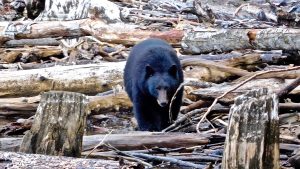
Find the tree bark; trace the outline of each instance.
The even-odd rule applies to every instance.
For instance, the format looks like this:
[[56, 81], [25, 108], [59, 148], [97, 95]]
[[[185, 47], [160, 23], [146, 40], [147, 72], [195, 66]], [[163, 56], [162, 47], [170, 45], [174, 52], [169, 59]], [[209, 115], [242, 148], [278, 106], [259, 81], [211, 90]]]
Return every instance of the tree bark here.
[[1, 54], [0, 55], [0, 61], [2, 61], [8, 63], [14, 63], [17, 58], [20, 57], [24, 56], [33, 55], [37, 57], [36, 60], [40, 60], [39, 59], [48, 57], [53, 56], [61, 55], [64, 52], [58, 47], [50, 47], [44, 48], [46, 47], [41, 48], [37, 47], [33, 48], [26, 47], [28, 48], [8, 49], [0, 49]]
[[[300, 47], [300, 30], [298, 29], [273, 28], [263, 29], [206, 29], [202, 30], [192, 29], [185, 31], [181, 30], [157, 31], [139, 30], [136, 25], [131, 25], [122, 23], [114, 24], [106, 24], [98, 20], [84, 19], [80, 20], [59, 22], [61, 21], [41, 22], [33, 23], [23, 22], [13, 23], [4, 31], [6, 25], [0, 26], [0, 31], [8, 32], [11, 30], [18, 30], [15, 26], [22, 25], [26, 28], [26, 31], [13, 32], [7, 35], [6, 34], [0, 35], [0, 44], [2, 44], [9, 40], [16, 39], [30, 39], [39, 38], [62, 37], [60, 36], [69, 37], [84, 36], [91, 35], [103, 42], [115, 43], [127, 45], [133, 45], [142, 40], [153, 37], [164, 39], [171, 44], [177, 46], [181, 43], [183, 50], [188, 53], [208, 53], [214, 51], [228, 51], [242, 49], [247, 49], [251, 48], [265, 50], [274, 50], [278, 49], [283, 50], [298, 50]], [[10, 34], [14, 34], [13, 38]]]
[[[121, 151], [128, 150], [133, 150], [149, 148], [158, 147], [172, 148], [185, 147], [197, 145], [201, 145], [209, 143], [211, 138], [218, 137], [223, 137], [221, 136], [206, 134], [201, 135], [197, 134], [189, 133], [184, 134], [180, 133], [162, 133], [140, 132], [135, 133], [121, 134], [111, 134], [104, 140], [104, 144], [106, 143], [111, 145]], [[85, 150], [93, 148], [104, 138], [104, 135], [93, 135], [84, 137], [83, 142], [84, 142], [83, 149]], [[99, 149], [107, 150], [106, 146], [100, 145]]]
[[77, 93], [67, 92], [63, 92], [51, 91], [43, 94], [38, 109], [36, 113], [34, 122], [29, 132], [26, 133], [23, 139], [20, 149], [21, 152], [31, 153], [35, 153], [53, 155], [59, 155], [79, 157], [81, 153], [82, 142], [82, 138], [84, 133], [84, 129], [86, 124], [86, 117], [89, 113], [89, 110], [87, 104], [88, 101], [85, 95]]
[[49, 169], [54, 168], [52, 169], [63, 168], [92, 168], [115, 169], [120, 169], [118, 161], [107, 160], [95, 159], [91, 159], [75, 158], [60, 156], [50, 156], [35, 154], [16, 153], [12, 152], [6, 152], [0, 151], [0, 168], [18, 169], [27, 168], [40, 168]]
[[[229, 93], [225, 96], [220, 99], [219, 101], [225, 103], [231, 104], [233, 103], [235, 98], [252, 90], [262, 88], [262, 87], [267, 88], [271, 91], [275, 92], [277, 90], [281, 88], [285, 85], [284, 81], [283, 81], [279, 79], [254, 79], [245, 84], [239, 88]], [[233, 88], [236, 84], [237, 83], [224, 83], [222, 84], [218, 84], [212, 87], [208, 88], [200, 89], [192, 91], [191, 94], [195, 94], [198, 98], [212, 100], [223, 94], [225, 92]]]
[[[123, 151], [128, 150], [135, 150], [148, 148], [161, 147], [169, 148], [188, 147], [207, 144], [213, 142], [210, 140], [224, 140], [226, 135], [221, 134], [217, 135], [209, 134], [205, 134], [185, 133], [187, 134], [179, 133], [162, 133], [140, 132], [131, 132], [133, 133], [121, 134], [111, 134], [106, 137], [105, 135], [97, 135], [83, 136], [82, 151], [88, 151], [95, 147], [104, 139], [104, 143], [108, 143], [112, 146], [118, 149]], [[0, 151], [16, 151], [20, 145], [22, 140], [21, 138], [0, 138]], [[107, 149], [102, 144], [98, 149]]]
[[[138, 25], [133, 25], [121, 23], [113, 24], [107, 24], [99, 20], [82, 19], [80, 20], [67, 21], [35, 22], [13, 22], [5, 24], [5, 23], [0, 24], [0, 32], [6, 32], [0, 35], [0, 46], [4, 44], [6, 41], [16, 39], [32, 39], [43, 38], [66, 37], [93, 36], [103, 42], [115, 43], [127, 45], [133, 45], [142, 40], [153, 37], [159, 38], [163, 39], [167, 41], [172, 45], [179, 46], [180, 43], [183, 36], [183, 30], [156, 31], [152, 31], [136, 29]], [[10, 24], [9, 26], [6, 24]]]
[[187, 30], [184, 35], [181, 45], [184, 51], [188, 53], [208, 53], [214, 51], [223, 52], [242, 49], [246, 49], [253, 48], [251, 49], [270, 50], [298, 50], [300, 47], [300, 29], [280, 28], [269, 28], [267, 29], [212, 29], [208, 30], [204, 29], [200, 30], [194, 29]]
[[114, 63], [108, 63], [94, 64], [84, 65], [62, 66], [58, 66], [47, 68], [43, 68], [38, 71], [34, 70], [10, 71], [5, 71], [1, 72], [0, 81], [0, 97], [32, 96], [37, 95], [44, 91], [55, 90], [71, 91], [88, 94], [94, 94], [106, 91], [112, 88], [112, 86], [122, 83], [123, 69], [126, 62], [118, 62]]
[[224, 153], [222, 163], [222, 168], [227, 169], [249, 168], [250, 169], [262, 169], [266, 168], [271, 169], [280, 169], [279, 158], [280, 155], [279, 150], [279, 129], [278, 106], [278, 99], [276, 94], [270, 94], [266, 88], [257, 90], [253, 90], [244, 95], [238, 97], [235, 101], [235, 103], [231, 109], [230, 114], [229, 125], [225, 143]]

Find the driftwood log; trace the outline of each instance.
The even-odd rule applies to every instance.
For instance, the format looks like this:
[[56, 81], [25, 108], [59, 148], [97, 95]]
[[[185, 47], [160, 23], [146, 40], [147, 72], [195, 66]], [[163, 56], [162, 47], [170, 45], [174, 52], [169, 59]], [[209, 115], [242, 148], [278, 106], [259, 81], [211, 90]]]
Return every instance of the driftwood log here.
[[[38, 72], [35, 70], [9, 71], [5, 71], [1, 72], [0, 81], [0, 97], [6, 97], [29, 96], [37, 95], [44, 91], [57, 90], [72, 91], [87, 94], [94, 94], [112, 89], [112, 87], [118, 84], [122, 84], [123, 78], [123, 70], [126, 62], [111, 62], [109, 63], [105, 63], [81, 65], [63, 66], [57, 66], [46, 68], [41, 68]], [[297, 78], [300, 74], [300, 70], [289, 70], [291, 71], [273, 72], [256, 77], [259, 78], [270, 78], [274, 77], [279, 78]], [[227, 66], [223, 66], [219, 63], [209, 68], [211, 69], [215, 69], [222, 73], [230, 73], [244, 75], [247, 77], [253, 75], [253, 73], [248, 73], [244, 70], [236, 68], [234, 70]], [[188, 63], [183, 60], [184, 66], [198, 64], [208, 67], [214, 63], [213, 61], [207, 61], [200, 63], [199, 62], [195, 63]], [[185, 74], [185, 79], [189, 78], [188, 70]], [[207, 77], [211, 74], [208, 70]], [[215, 75], [216, 79], [219, 75]], [[238, 71], [235, 73], [232, 71]]]
[[49, 156], [37, 154], [28, 154], [22, 153], [6, 152], [0, 151], [0, 168], [20, 169], [25, 168], [41, 168], [45, 169], [68, 168], [91, 168], [120, 169], [119, 165], [117, 161], [107, 160], [95, 159], [91, 159], [75, 158], [59, 156]]
[[270, 94], [267, 89], [263, 88], [258, 90], [254, 90], [247, 93], [236, 98], [235, 103], [232, 107], [230, 113], [229, 125], [225, 143], [224, 154], [222, 162], [222, 168], [227, 169], [236, 169], [242, 166], [251, 169], [261, 169], [265, 168], [272, 169], [276, 169], [280, 168], [279, 159], [279, 129], [278, 106], [278, 99], [276, 94]]
[[[117, 148], [122, 148], [123, 151], [128, 150], [138, 150], [141, 145], [148, 145], [147, 148], [154, 148], [160, 145], [161, 137], [163, 134], [164, 139], [169, 141], [169, 144], [164, 145], [165, 148], [179, 148], [175, 146], [184, 147], [191, 147], [199, 145], [205, 145], [208, 140], [216, 138], [217, 139], [225, 140], [225, 135], [221, 134], [220, 135], [200, 134], [196, 134], [188, 133], [190, 134], [174, 133], [165, 133], [161, 134], [157, 133], [151, 133], [146, 132], [142, 133], [138, 133], [118, 134], [112, 134], [106, 137], [106, 139], [105, 135], [101, 135], [83, 136], [83, 144], [82, 142], [83, 150], [83, 154], [89, 154], [91, 148], [96, 147], [98, 143], [105, 138], [106, 143], [108, 143], [112, 146]], [[22, 141], [22, 138], [17, 138], [0, 138], [0, 151], [9, 151], [16, 152], [18, 151]], [[300, 145], [296, 144], [289, 144], [281, 142], [280, 145], [280, 150], [292, 152], [296, 149], [300, 149]], [[143, 137], [145, 138], [139, 141], [142, 144], [136, 144], [136, 148], [134, 145], [137, 139], [141, 139]], [[196, 141], [191, 138], [194, 137], [201, 137], [203, 140]], [[125, 147], [128, 144], [133, 146], [130, 149]], [[178, 140], [178, 144], [174, 146], [173, 143]], [[120, 138], [122, 140], [116, 140]], [[178, 134], [180, 136], [178, 139]]]
[[6, 49], [0, 49], [1, 54], [0, 55], [0, 61], [2, 62], [9, 63], [13, 63], [17, 58], [26, 56], [31, 55], [33, 55], [37, 57], [37, 60], [43, 58], [53, 56], [61, 55], [64, 52], [58, 47], [53, 47], [47, 46], [49, 47], [40, 47], [28, 48]]
[[58, 66], [47, 68], [39, 69], [39, 71], [33, 70], [13, 71], [9, 71], [1, 72], [0, 83], [0, 97], [26, 96], [30, 96], [37, 95], [44, 91], [55, 90], [72, 91], [86, 94], [91, 93], [95, 94], [97, 93], [106, 91], [112, 88], [112, 86], [122, 83], [123, 67], [124, 69], [125, 62], [117, 62], [115, 63], [108, 63], [83, 65], [63, 66]]
[[22, 143], [20, 149], [21, 152], [32, 153], [47, 154], [54, 155], [75, 156], [79, 157], [81, 153], [82, 142], [82, 138], [84, 133], [84, 129], [86, 124], [86, 117], [89, 112], [87, 104], [87, 99], [85, 95], [77, 93], [67, 92], [52, 91], [43, 94], [36, 114], [34, 122], [30, 130], [24, 135]]
[[[156, 146], [172, 148], [181, 147], [185, 147], [197, 145], [201, 145], [209, 143], [211, 138], [219, 138], [224, 139], [224, 135], [215, 135], [205, 134], [201, 135], [192, 133], [162, 133], [140, 132], [130, 134], [116, 134], [110, 135], [104, 140], [104, 144], [109, 144], [118, 149], [119, 150], [130, 150], [150, 148], [156, 147]], [[92, 136], [87, 136], [83, 138], [84, 145], [83, 150], [87, 150], [92, 148], [104, 138], [104, 135], [94, 135]], [[104, 146], [100, 146], [99, 149], [103, 148], [105, 151], [106, 147]]]
[[[82, 151], [89, 151], [95, 147], [103, 140], [105, 144], [109, 144], [114, 147], [118, 149], [123, 151], [128, 150], [132, 150], [145, 149], [145, 147], [150, 148], [148, 149], [154, 148], [158, 146], [167, 148], [190, 147], [194, 146], [207, 144], [211, 142], [210, 140], [213, 139], [225, 140], [225, 134], [215, 134], [217, 135], [209, 134], [182, 133], [162, 133], [140, 132], [134, 132], [126, 134], [111, 134], [107, 136], [105, 135], [99, 135], [83, 136]], [[0, 151], [16, 151], [22, 142], [22, 138], [0, 138]], [[108, 150], [104, 145], [100, 145], [99, 149]]]
[[[132, 108], [132, 104], [128, 97], [126, 92], [122, 90], [123, 91], [116, 91], [110, 90], [111, 93], [106, 95], [100, 96], [88, 96], [89, 101], [88, 102], [89, 109], [98, 112], [104, 113], [110, 111], [128, 110]], [[0, 98], [0, 115], [10, 115], [15, 114], [13, 115], [21, 114], [26, 115], [27, 112], [28, 116], [33, 113], [37, 110], [38, 104], [40, 101], [40, 96], [35, 96], [33, 97], [11, 98]]]
[[65, 37], [94, 36], [95, 37], [103, 42], [115, 43], [127, 45], [133, 45], [142, 40], [147, 38], [154, 37], [165, 39], [165, 40], [174, 45], [179, 46], [180, 43], [183, 36], [183, 31], [179, 30], [161, 31], [152, 31], [136, 29], [136, 25], [125, 24], [123, 23], [110, 24], [106, 24], [101, 21], [97, 20], [85, 19], [68, 21], [34, 22], [13, 22], [8, 27], [7, 23], [0, 23], [0, 32], [5, 32], [0, 35], [0, 46], [7, 41], [15, 39], [24, 39], [47, 38], [51, 38], [64, 36]]
[[[227, 94], [227, 95], [220, 99], [221, 102], [233, 104], [235, 97], [245, 93], [254, 89], [258, 89], [262, 87], [268, 88], [270, 91], [274, 91], [278, 90], [284, 86], [285, 85], [284, 81], [283, 81], [279, 79], [254, 79], [256, 80], [252, 80], [239, 88], [238, 89]], [[199, 98], [205, 99], [209, 99], [211, 100], [221, 95], [226, 91], [227, 91], [233, 88], [233, 87], [238, 84], [232, 83], [225, 83], [221, 84], [218, 84], [212, 87], [203, 89], [200, 89], [190, 92], [195, 95]]]
[[98, 1], [92, 0], [82, 0], [79, 2], [74, 1], [70, 0], [66, 0], [62, 1], [58, 0], [47, 0], [45, 4], [45, 8], [44, 9], [35, 20], [35, 21], [39, 21], [43, 20], [47, 21], [52, 20], [75, 20], [88, 18], [101, 19], [102, 21], [109, 22], [119, 22], [121, 21], [120, 16], [120, 11], [119, 6], [112, 2], [107, 0]]
[[285, 50], [298, 50], [300, 47], [300, 29], [283, 28], [255, 29], [257, 30], [245, 29], [209, 29], [211, 30], [203, 29], [198, 29], [197, 28], [186, 31], [182, 41], [181, 45], [186, 52], [191, 53], [206, 53], [214, 51], [229, 51], [243, 49], [247, 49], [251, 48], [265, 50], [272, 50], [276, 49]]
[[66, 37], [83, 36], [93, 36], [103, 42], [115, 43], [127, 45], [133, 45], [146, 38], [155, 37], [163, 39], [176, 46], [180, 44], [184, 51], [188, 53], [206, 53], [214, 51], [230, 51], [238, 49], [247, 49], [252, 48], [256, 49], [269, 50], [279, 49], [284, 50], [296, 50], [300, 48], [299, 44], [299, 39], [300, 33], [299, 29], [272, 28], [255, 30], [249, 29], [202, 29], [196, 28], [183, 31], [174, 29], [167, 31], [152, 31], [136, 29], [137, 25], [131, 25], [122, 23], [110, 24], [106, 24], [99, 20], [84, 19], [80, 20], [59, 22], [61, 21], [43, 22], [23, 22], [13, 23], [8, 26], [7, 23], [0, 23], [0, 31], [5, 33], [0, 34], [0, 44], [4, 44], [7, 40], [20, 39], [49, 38], [64, 36]]

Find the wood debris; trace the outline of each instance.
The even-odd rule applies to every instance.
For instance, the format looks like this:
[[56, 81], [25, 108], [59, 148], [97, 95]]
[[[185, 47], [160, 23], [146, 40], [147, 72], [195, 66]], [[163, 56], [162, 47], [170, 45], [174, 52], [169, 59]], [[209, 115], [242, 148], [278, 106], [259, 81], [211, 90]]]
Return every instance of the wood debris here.
[[[278, 97], [278, 119], [279, 131], [271, 130], [269, 126], [260, 125], [259, 131], [266, 133], [271, 132], [277, 134], [272, 143], [263, 148], [248, 153], [254, 156], [265, 152], [274, 159], [272, 163], [261, 161], [263, 166], [275, 165], [285, 169], [299, 168], [300, 118], [300, 87], [298, 87], [300, 80], [300, 30], [300, 3], [294, 0], [252, 0], [248, 1], [234, 0], [213, 1], [205, 0], [83, 0], [78, 4], [71, 0], [39, 0], [33, 1], [7, 0], [0, 3], [0, 166], [11, 168], [31, 168], [42, 165], [52, 168], [68, 167], [141, 168], [222, 168], [222, 159], [232, 158], [232, 143], [227, 142], [224, 149], [225, 140], [234, 140], [237, 133], [229, 133], [234, 125], [231, 112], [235, 112], [241, 96], [249, 100], [257, 98], [267, 102], [267, 98], [254, 93], [263, 89]], [[123, 89], [123, 72], [125, 63], [132, 46], [142, 40], [153, 37], [163, 39], [170, 43], [177, 52], [184, 72], [184, 96], [180, 114], [176, 121], [160, 133], [137, 132], [132, 110], [132, 105]], [[44, 93], [53, 90], [86, 94], [88, 113], [84, 137], [83, 135], [81, 157], [98, 159], [71, 158], [17, 153], [7, 151], [19, 151], [23, 136], [32, 129], [38, 107], [45, 101], [41, 97]], [[261, 139], [253, 136], [253, 121], [248, 124], [240, 122], [235, 124], [243, 127], [242, 135], [238, 139]], [[243, 146], [253, 143], [247, 140], [235, 149], [241, 152], [245, 150]], [[250, 107], [249, 114], [240, 114], [240, 118], [244, 118], [256, 109]], [[223, 165], [231, 169], [234, 162], [226, 164], [223, 159]], [[257, 122], [263, 123], [263, 118], [257, 114]], [[272, 158], [261, 156], [255, 161]], [[240, 111], [245, 113], [249, 106]], [[257, 144], [266, 145], [263, 141]], [[243, 160], [236, 155], [236, 159]], [[277, 151], [279, 146], [280, 155]]]

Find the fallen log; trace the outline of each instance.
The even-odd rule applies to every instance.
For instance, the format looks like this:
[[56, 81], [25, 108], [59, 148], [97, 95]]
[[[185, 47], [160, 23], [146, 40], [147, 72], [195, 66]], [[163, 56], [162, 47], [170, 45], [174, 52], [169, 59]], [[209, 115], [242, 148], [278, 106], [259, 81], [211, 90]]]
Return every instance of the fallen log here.
[[[175, 46], [179, 46], [180, 42], [184, 51], [188, 53], [206, 53], [214, 51], [229, 51], [239, 49], [247, 49], [252, 48], [266, 50], [272, 50], [276, 49], [285, 50], [298, 50], [300, 47], [298, 41], [299, 41], [300, 31], [297, 29], [272, 28], [264, 29], [258, 29], [254, 30], [250, 29], [200, 29], [196, 28], [183, 31], [183, 30], [155, 31], [142, 30], [136, 29], [137, 25], [131, 25], [122, 23], [110, 24], [106, 24], [98, 20], [84, 19], [80, 20], [70, 21], [34, 22], [13, 22], [7, 27], [7, 23], [0, 23], [0, 31], [5, 32], [12, 30], [23, 30], [21, 31], [9, 32], [14, 35], [13, 37], [6, 34], [0, 34], [0, 45], [5, 43], [6, 41], [16, 39], [31, 39], [40, 38], [67, 37], [86, 36], [91, 35], [103, 42], [115, 43], [127, 45], [133, 45], [142, 40], [147, 38], [154, 37], [163, 39]], [[6, 27], [9, 30], [4, 30]], [[24, 32], [24, 27], [26, 28]]]
[[[48, 21], [51, 20], [75, 20], [87, 18], [99, 19], [104, 22], [119, 22], [121, 21], [120, 14], [120, 10], [119, 6], [112, 2], [107, 0], [98, 1], [88, 0], [81, 0], [80, 2], [76, 2], [71, 0], [66, 0], [62, 1], [58, 0], [51, 0], [51, 2], [45, 4], [45, 6], [37, 18], [35, 18], [35, 21], [39, 21], [44, 20]], [[32, 14], [29, 9], [28, 15], [29, 18], [34, 19]], [[27, 9], [33, 6], [29, 3], [27, 3]], [[30, 2], [33, 3], [37, 3], [34, 1]], [[60, 10], [63, 9], [65, 10]]]
[[[109, 111], [113, 111], [128, 110], [132, 108], [132, 104], [126, 92], [122, 90], [123, 91], [117, 92], [113, 92], [112, 90], [112, 94], [110, 94], [102, 96], [88, 96], [89, 101], [88, 103], [89, 109], [93, 111], [92, 112], [91, 114], [95, 114], [104, 113]], [[24, 115], [27, 113], [21, 113], [24, 111], [34, 111], [34, 113], [37, 109], [39, 101], [40, 103], [40, 99], [39, 95], [34, 97], [12, 98], [0, 98], [0, 110], [3, 111], [19, 111], [19, 113]], [[0, 115], [5, 115], [5, 113], [0, 111]], [[12, 113], [17, 115], [17, 112]], [[95, 112], [97, 113], [92, 113]]]
[[[6, 64], [8, 63], [0, 64], [0, 69], [20, 70], [37, 69], [43, 68], [47, 68], [56, 66], [60, 65], [61, 66], [80, 65], [87, 64], [92, 64], [97, 63], [97, 62], [90, 60], [77, 60], [73, 62], [60, 62], [42, 63], [14, 63]], [[41, 55], [44, 56], [46, 55]]]
[[[154, 134], [148, 133], [144, 133], [144, 134], [140, 132], [135, 133], [133, 132], [134, 133], [124, 134], [112, 134], [108, 136], [110, 137], [106, 137], [106, 142], [110, 143], [112, 146], [119, 145], [125, 145], [129, 143], [128, 139], [129, 140], [132, 140], [140, 138], [144, 136], [146, 137], [145, 139], [140, 140], [140, 142], [146, 141], [146, 139], [147, 138], [151, 138], [153, 142], [153, 146], [149, 146], [148, 148], [152, 147], [154, 148], [158, 146], [156, 145], [160, 145], [159, 141], [162, 140], [158, 138], [160, 138], [161, 134], [153, 133]], [[18, 138], [14, 137], [15, 138], [0, 138], [0, 151], [11, 151], [15, 152], [19, 150], [19, 146], [20, 146], [22, 142], [22, 138]], [[106, 135], [93, 135], [91, 136], [83, 136], [83, 144], [82, 142], [83, 150], [83, 154], [86, 154], [85, 155], [101, 141], [105, 136]], [[183, 144], [179, 143], [178, 147], [189, 146], [196, 146], [205, 142], [205, 139], [209, 139], [209, 134], [200, 135], [203, 139], [204, 140], [195, 141], [195, 142], [190, 138], [193, 137], [198, 137], [200, 136], [197, 134], [190, 134], [186, 135], [181, 133], [180, 141]], [[300, 145], [296, 144], [287, 144], [281, 141], [280, 146], [280, 150], [292, 152], [296, 149], [300, 149]], [[180, 134], [165, 133], [164, 136], [164, 140], [168, 140], [171, 141], [171, 142], [167, 145], [176, 148], [179, 148], [175, 146], [172, 146], [172, 142]], [[138, 145], [135, 147], [133, 146], [130, 148], [126, 148], [129, 150], [134, 150], [132, 149], [138, 150], [140, 145]], [[220, 138], [224, 140], [225, 139], [225, 135], [219, 135]], [[118, 142], [118, 138], [122, 138], [124, 140], [119, 140], [119, 144]], [[183, 142], [185, 138], [187, 138], [187, 142]], [[133, 137], [135, 138], [130, 138], [128, 137], [129, 135]], [[159, 139], [156, 142], [155, 139]], [[115, 140], [110, 142], [109, 140]], [[131, 143], [131, 145], [134, 145], [134, 143]], [[150, 139], [149, 141], [146, 142], [150, 142]], [[118, 144], [113, 144], [116, 143]], [[147, 151], [149, 150], [144, 150]]]
[[[184, 133], [162, 133], [140, 132], [131, 132], [133, 133], [121, 134], [111, 134], [107, 136], [105, 135], [97, 135], [83, 136], [82, 151], [89, 151], [95, 147], [103, 140], [104, 144], [109, 144], [117, 149], [122, 151], [131, 150], [135, 150], [149, 148], [153, 148], [158, 146], [168, 148], [189, 147], [211, 143], [221, 141], [225, 139], [225, 134], [206, 134]], [[19, 138], [0, 138], [0, 151], [15, 151], [20, 145], [23, 139]], [[104, 145], [98, 147], [99, 150], [105, 150], [109, 149]]]
[[75, 158], [60, 156], [50, 156], [35, 154], [16, 153], [12, 152], [8, 152], [0, 151], [0, 168], [100, 168], [119, 169], [120, 167], [118, 162], [112, 160], [90, 159]]
[[[7, 71], [3, 72], [0, 78], [0, 97], [32, 96], [44, 91], [55, 90], [73, 91], [88, 94], [93, 94], [106, 91], [113, 88], [111, 87], [115, 85], [122, 83], [123, 71], [126, 62], [117, 62], [115, 63], [104, 63], [84, 65], [60, 66], [39, 69], [39, 71], [33, 70], [11, 71]], [[187, 72], [186, 77], [190, 76]], [[208, 72], [207, 76], [211, 75]]]
[[[106, 91], [112, 89], [112, 87], [118, 84], [122, 84], [123, 78], [123, 70], [126, 62], [111, 62], [109, 63], [105, 63], [82, 65], [62, 66], [58, 66], [46, 68], [41, 68], [38, 72], [35, 70], [9, 71], [2, 71], [0, 78], [0, 97], [7, 97], [30, 96], [37, 95], [44, 91], [55, 90], [72, 91], [87, 94], [94, 94]], [[300, 70], [281, 71], [279, 70], [276, 72], [270, 72], [266, 74], [258, 76], [257, 78], [295, 78], [300, 76]], [[212, 66], [218, 69], [225, 71], [232, 72], [232, 70], [226, 69], [222, 69], [221, 63]], [[184, 77], [189, 80], [191, 73], [190, 75], [187, 70]], [[252, 73], [248, 73], [240, 79], [254, 75]], [[242, 70], [240, 75], [244, 74], [248, 72], [238, 68], [234, 70]], [[211, 74], [207, 71], [207, 75]]]
[[132, 108], [132, 104], [127, 94], [125, 91], [121, 91], [113, 94], [102, 96], [89, 96], [89, 109], [93, 111], [92, 112], [91, 114], [100, 114], [98, 113], [92, 113], [95, 112], [99, 112], [104, 113], [109, 111], [113, 111], [128, 110]]
[[178, 46], [183, 36], [183, 31], [179, 30], [159, 31], [152, 31], [136, 29], [137, 25], [133, 25], [121, 23], [111, 24], [106, 24], [103, 22], [98, 20], [84, 19], [79, 20], [65, 21], [54, 21], [48, 22], [44, 21], [40, 22], [0, 22], [0, 32], [5, 32], [0, 35], [0, 46], [4, 44], [6, 41], [16, 39], [34, 39], [45, 38], [66, 37], [93, 36], [103, 42], [115, 43], [127, 45], [133, 45], [142, 40], [147, 38], [154, 37], [163, 39], [176, 46]]
[[[171, 148], [186, 147], [211, 143], [213, 138], [217, 138], [224, 139], [224, 135], [220, 134], [212, 135], [208, 134], [180, 133], [162, 133], [140, 132], [134, 132], [136, 133], [120, 134], [112, 134], [107, 136], [103, 143], [105, 144], [109, 144], [117, 149], [122, 151], [127, 150], [133, 150], [140, 149], [151, 148], [159, 146], [160, 147]], [[93, 148], [106, 136], [102, 135], [94, 135], [90, 136], [85, 136], [83, 140], [83, 150], [88, 150]], [[107, 147], [105, 145], [101, 145], [97, 149], [107, 150]]]
[[[106, 112], [113, 111], [128, 110], [132, 108], [132, 104], [124, 90], [103, 96], [88, 96], [89, 100], [89, 109], [92, 111], [91, 114], [102, 114]], [[13, 115], [20, 114], [30, 116], [37, 110], [38, 104], [40, 100], [40, 96], [35, 96], [33, 97], [9, 98], [0, 98], [0, 111], [1, 109], [0, 115]], [[198, 90], [195, 90], [188, 94], [190, 98], [192, 95], [200, 98], [212, 100], [222, 94], [224, 90], [229, 90], [231, 84], [217, 84], [217, 86], [213, 86], [206, 88], [202, 88]], [[256, 80], [254, 81], [250, 81], [248, 85], [230, 93], [228, 95], [221, 99], [221, 102], [229, 103], [233, 103], [233, 99], [237, 96], [246, 92], [254, 88], [262, 87], [266, 81], [270, 82], [270, 80]], [[280, 103], [278, 107], [282, 110], [300, 110], [300, 103]], [[185, 114], [195, 108], [207, 105], [208, 103], [204, 101], [200, 102], [195, 105], [190, 105], [187, 109], [183, 109], [181, 112]], [[272, 79], [273, 83], [268, 83], [270, 89], [278, 89], [286, 84], [281, 82], [280, 80], [273, 80]], [[300, 91], [297, 87], [291, 94], [298, 94]]]
[[185, 32], [181, 45], [184, 51], [188, 53], [207, 53], [215, 51], [220, 52], [230, 51], [234, 50], [243, 49], [249, 49], [274, 50], [278, 49], [281, 50], [298, 50], [300, 47], [300, 29], [282, 28], [278, 28], [258, 29], [252, 30], [254, 29], [208, 29], [210, 30], [205, 29], [193, 28], [195, 29], [190, 29]]
[[[229, 93], [225, 96], [220, 99], [219, 101], [225, 103], [232, 104], [235, 98], [236, 97], [254, 89], [258, 89], [263, 87], [267, 88], [271, 91], [275, 91], [281, 88], [285, 85], [284, 81], [277, 79], [256, 79], [250, 81], [239, 88]], [[224, 93], [225, 92], [233, 88], [236, 84], [234, 83], [222, 83], [224, 84], [219, 84], [209, 88], [199, 89], [191, 92], [190, 94], [196, 95], [199, 99], [205, 99], [212, 100], [218, 97]]]
[[117, 62], [113, 63], [108, 63], [94, 64], [84, 65], [62, 66], [58, 66], [47, 68], [43, 68], [38, 71], [34, 70], [10, 71], [5, 71], [1, 72], [0, 83], [0, 97], [30, 96], [37, 95], [44, 91], [55, 90], [72, 91], [87, 94], [94, 94], [106, 91], [110, 89], [114, 86], [122, 83], [123, 69], [126, 62]]
[[32, 46], [59, 46], [60, 43], [54, 38], [43, 38], [39, 39], [29, 39], [13, 40], [8, 41], [3, 45], [8, 48], [19, 47], [24, 47], [25, 45]]
[[[286, 58], [285, 56], [282, 56], [282, 53], [277, 53], [255, 53], [240, 55], [235, 54], [228, 58], [225, 54], [225, 56], [221, 55], [213, 55], [181, 56], [181, 63], [185, 70], [185, 77], [199, 79], [206, 81], [213, 82], [222, 82], [233, 76], [239, 76], [248, 75], [252, 74], [246, 70], [252, 71], [255, 70], [260, 66], [265, 63], [274, 63], [278, 62], [278, 60]], [[285, 76], [291, 76], [293, 75], [287, 74]]]
[[43, 47], [26, 48], [8, 49], [0, 49], [0, 61], [8, 63], [13, 63], [19, 56], [19, 58], [23, 56], [33, 55], [38, 58], [35, 59], [38, 60], [39, 60], [47, 57], [60, 55], [64, 52], [58, 47], [50, 47], [48, 46], [47, 48]]

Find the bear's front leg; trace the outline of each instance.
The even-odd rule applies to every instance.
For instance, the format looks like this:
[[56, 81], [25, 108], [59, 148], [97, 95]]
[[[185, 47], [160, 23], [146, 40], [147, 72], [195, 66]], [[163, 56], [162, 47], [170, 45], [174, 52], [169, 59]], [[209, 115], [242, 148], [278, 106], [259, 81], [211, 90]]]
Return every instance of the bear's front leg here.
[[153, 121], [153, 119], [149, 113], [150, 113], [148, 109], [142, 108], [142, 106], [138, 104], [135, 104], [133, 109], [135, 118], [136, 118], [139, 128], [139, 130], [144, 131], [158, 131], [158, 129], [155, 124], [158, 122]]

